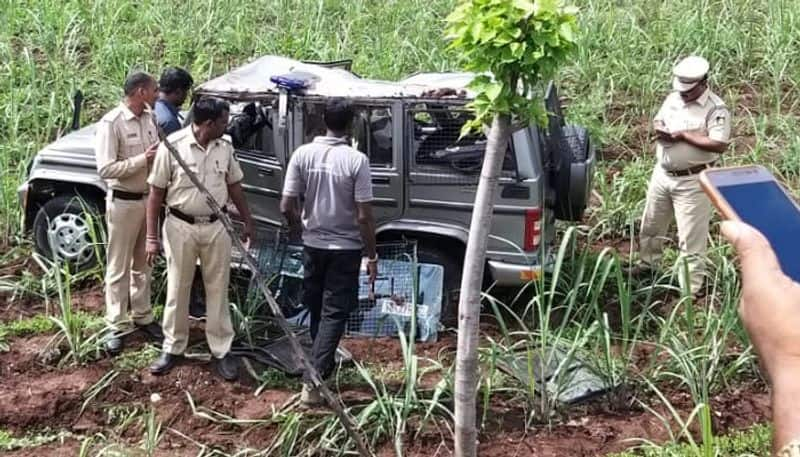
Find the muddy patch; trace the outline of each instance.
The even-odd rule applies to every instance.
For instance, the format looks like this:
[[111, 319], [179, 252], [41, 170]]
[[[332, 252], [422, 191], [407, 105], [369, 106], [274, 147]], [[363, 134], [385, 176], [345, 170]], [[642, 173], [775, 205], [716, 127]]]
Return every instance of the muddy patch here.
[[[13, 293], [7, 292], [5, 293], [0, 293], [0, 321], [6, 322], [31, 317], [37, 314], [41, 314], [47, 311], [44, 301], [40, 297], [28, 295], [14, 296]], [[92, 286], [87, 286], [73, 292], [72, 297], [73, 310], [78, 310], [94, 314], [104, 314], [105, 306], [103, 291], [101, 286], [94, 285]], [[57, 312], [57, 297], [52, 299], [50, 313]]]
[[5, 429], [20, 430], [33, 426], [45, 426], [53, 428], [62, 428], [70, 425], [75, 420], [82, 401], [82, 394], [99, 380], [107, 371], [109, 367], [95, 366], [88, 366], [65, 371], [51, 371], [32, 376], [17, 376], [4, 379], [0, 386], [0, 423]]
[[[342, 341], [342, 346], [352, 353], [354, 360], [367, 361], [373, 363], [380, 363], [403, 362], [403, 353], [400, 341], [396, 338], [384, 337], [386, 338], [347, 338]], [[439, 339], [435, 342], [417, 343], [415, 347], [415, 354], [420, 357], [437, 360], [441, 357], [446, 356], [448, 352], [455, 352], [457, 340], [455, 333], [439, 333]]]

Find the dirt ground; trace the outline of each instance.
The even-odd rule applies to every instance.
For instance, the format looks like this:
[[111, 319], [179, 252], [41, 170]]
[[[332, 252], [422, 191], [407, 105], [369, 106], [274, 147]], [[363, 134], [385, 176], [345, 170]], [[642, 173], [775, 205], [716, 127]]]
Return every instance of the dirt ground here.
[[[183, 361], [168, 375], [156, 378], [143, 369], [134, 372], [124, 371], [81, 412], [87, 391], [113, 368], [113, 361], [108, 358], [83, 366], [58, 369], [41, 361], [40, 352], [50, 340], [51, 334], [11, 339], [9, 352], [0, 353], [0, 428], [19, 436], [38, 430], [66, 430], [79, 438], [116, 429], [121, 411], [150, 408], [152, 393], [161, 398], [153, 406], [165, 432], [157, 454], [167, 456], [197, 455], [200, 448], [195, 439], [206, 445], [229, 451], [244, 447], [266, 448], [277, 436], [275, 425], [231, 425], [193, 414], [190, 399], [198, 408], [242, 420], [266, 418], [295, 401], [297, 392], [290, 388], [267, 389], [255, 396], [256, 384], [243, 371], [239, 383], [224, 383], [209, 363], [198, 361]], [[635, 438], [666, 442], [670, 436], [666, 427], [652, 414], [639, 407], [629, 407], [612, 411], [601, 401], [571, 409], [567, 418], [555, 421], [553, 427], [535, 426], [526, 431], [524, 416], [517, 402], [513, 405], [499, 395], [492, 403], [480, 442], [480, 455], [492, 457], [529, 456], [593, 456], [622, 450], [636, 444]], [[767, 420], [769, 416], [769, 397], [761, 384], [748, 384], [716, 396], [712, 401], [715, 431], [721, 433]], [[357, 360], [390, 369], [402, 366], [402, 352], [398, 339], [347, 339], [344, 344]], [[426, 430], [406, 444], [406, 454], [418, 456], [450, 456], [453, 448], [449, 430]], [[417, 355], [435, 360], [452, 361], [456, 344], [455, 333], [444, 333], [436, 343], [421, 343], [416, 346]], [[13, 456], [76, 455], [80, 444], [77, 437], [60, 442], [7, 454]], [[74, 303], [81, 309], [98, 313], [102, 307], [102, 292], [94, 287], [76, 294]], [[368, 401], [371, 393], [362, 387], [340, 387], [343, 400], [347, 403]], [[683, 415], [688, 415], [694, 405], [687, 393], [676, 390], [666, 393]], [[6, 320], [29, 314], [17, 304], [9, 305], [0, 299], [0, 319]], [[142, 438], [143, 427], [139, 425], [122, 430], [119, 439], [134, 447]], [[128, 351], [141, 346], [145, 340], [135, 335], [127, 341]], [[383, 456], [393, 455], [393, 447], [387, 443], [378, 453]]]

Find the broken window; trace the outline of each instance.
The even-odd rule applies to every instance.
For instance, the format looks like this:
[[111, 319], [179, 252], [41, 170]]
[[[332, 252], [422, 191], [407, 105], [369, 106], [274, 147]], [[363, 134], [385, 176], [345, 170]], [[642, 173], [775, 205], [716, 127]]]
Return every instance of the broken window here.
[[268, 156], [274, 157], [275, 155], [271, 117], [273, 107], [257, 102], [232, 103], [229, 123], [225, 133], [230, 135], [234, 149], [254, 152]]
[[[390, 106], [366, 105], [354, 105], [355, 113], [350, 141], [352, 146], [365, 154], [369, 159], [372, 167], [391, 167], [393, 163], [392, 157], [393, 147], [393, 126]], [[304, 134], [304, 143], [311, 142], [315, 136], [325, 135], [326, 131], [323, 118], [324, 102], [308, 102], [303, 104]]]
[[[409, 120], [408, 124], [413, 130], [413, 136], [409, 133], [411, 140], [411, 150], [417, 170], [455, 174], [478, 175], [481, 169], [487, 142], [485, 134], [481, 132], [474, 132], [461, 137], [461, 130], [464, 124], [472, 118], [472, 113], [459, 106], [454, 107], [419, 104], [408, 111]], [[509, 142], [502, 168], [504, 176], [515, 175], [516, 165], [513, 150]]]

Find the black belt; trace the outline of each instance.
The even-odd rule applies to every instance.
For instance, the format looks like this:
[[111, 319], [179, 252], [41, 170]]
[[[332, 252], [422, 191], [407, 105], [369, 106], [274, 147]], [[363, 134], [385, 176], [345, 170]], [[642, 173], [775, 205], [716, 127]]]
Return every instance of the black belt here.
[[[216, 222], [220, 218], [214, 214], [207, 216], [194, 216], [188, 215], [178, 210], [173, 208], [169, 208], [169, 214], [174, 216], [179, 219], [190, 224], [207, 223], [211, 223]], [[223, 212], [226, 212], [226, 210], [223, 206]]]
[[147, 195], [143, 193], [135, 193], [122, 191], [120, 190], [112, 189], [112, 201], [117, 199], [122, 200], [129, 200], [131, 201], [140, 200]]
[[708, 168], [710, 168], [714, 165], [713, 161], [712, 163], [701, 164], [682, 170], [664, 170], [668, 176], [677, 177], [682, 177], [694, 175], [699, 173]]

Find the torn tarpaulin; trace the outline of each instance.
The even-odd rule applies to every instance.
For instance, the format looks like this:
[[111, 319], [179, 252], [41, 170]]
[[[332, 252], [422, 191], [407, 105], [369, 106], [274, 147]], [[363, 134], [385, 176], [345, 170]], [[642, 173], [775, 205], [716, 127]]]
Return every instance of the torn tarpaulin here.
[[577, 403], [602, 394], [617, 387], [608, 385], [607, 381], [599, 375], [585, 362], [573, 353], [555, 348], [545, 350], [537, 349], [529, 351], [509, 352], [501, 355], [497, 363], [498, 368], [516, 379], [523, 385], [528, 386], [535, 382], [537, 395], [541, 395], [544, 388], [550, 397], [555, 395], [559, 402], [569, 404]]
[[[299, 376], [303, 374], [302, 363], [291, 348], [288, 337], [284, 335], [276, 338], [268, 339], [260, 339], [253, 344], [243, 341], [238, 341], [231, 347], [231, 353], [238, 356], [247, 358], [264, 365], [282, 371], [291, 376]], [[294, 332], [306, 353], [310, 356], [312, 343], [308, 329], [298, 329]], [[346, 363], [352, 361], [352, 354], [340, 346], [337, 350], [335, 358], [336, 363]]]

